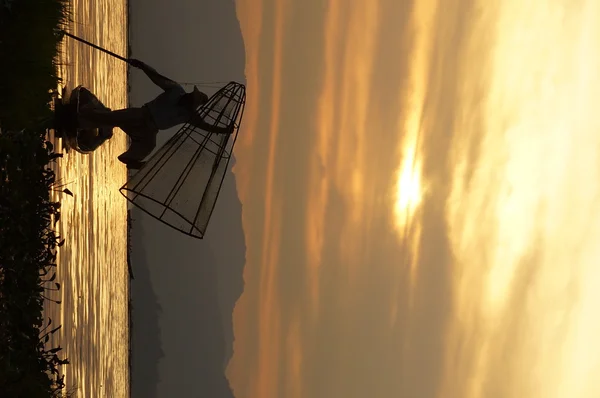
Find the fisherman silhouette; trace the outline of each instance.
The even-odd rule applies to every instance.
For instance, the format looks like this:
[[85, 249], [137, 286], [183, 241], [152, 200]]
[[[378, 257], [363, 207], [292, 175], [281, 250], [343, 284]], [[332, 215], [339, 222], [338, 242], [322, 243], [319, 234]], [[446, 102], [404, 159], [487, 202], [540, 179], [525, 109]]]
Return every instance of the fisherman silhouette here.
[[127, 165], [128, 169], [139, 169], [145, 164], [144, 159], [156, 148], [156, 138], [159, 131], [168, 129], [180, 124], [188, 123], [212, 133], [226, 134], [231, 133], [230, 129], [217, 127], [207, 123], [197, 115], [196, 110], [208, 101], [208, 96], [196, 87], [189, 93], [178, 83], [160, 74], [152, 67], [136, 59], [128, 59], [128, 63], [132, 66], [140, 69], [158, 86], [163, 89], [162, 93], [141, 107], [133, 107], [117, 110], [91, 109], [81, 109], [78, 115], [78, 123], [80, 128], [105, 128], [120, 127], [131, 139], [131, 144], [128, 150], [117, 157], [121, 162]]

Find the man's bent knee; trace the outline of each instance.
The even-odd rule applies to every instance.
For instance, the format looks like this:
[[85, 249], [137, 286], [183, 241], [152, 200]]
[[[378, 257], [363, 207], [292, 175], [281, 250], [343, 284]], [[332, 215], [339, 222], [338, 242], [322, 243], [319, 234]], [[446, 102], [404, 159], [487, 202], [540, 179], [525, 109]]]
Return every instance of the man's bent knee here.
[[118, 155], [118, 160], [125, 164], [126, 165], [128, 169], [132, 169], [136, 170], [139, 169], [144, 166], [146, 162], [141, 160], [131, 158], [127, 156], [125, 155], [127, 154], [123, 154], [119, 156]]

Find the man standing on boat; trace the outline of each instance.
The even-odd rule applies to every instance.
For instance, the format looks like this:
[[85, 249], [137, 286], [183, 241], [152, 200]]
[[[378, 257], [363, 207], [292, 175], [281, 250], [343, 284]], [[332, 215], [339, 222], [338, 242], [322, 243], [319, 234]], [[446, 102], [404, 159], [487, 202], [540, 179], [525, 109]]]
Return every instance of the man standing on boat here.
[[118, 157], [120, 161], [126, 164], [129, 169], [139, 169], [144, 163], [144, 159], [156, 148], [156, 136], [160, 130], [165, 130], [184, 123], [190, 123], [209, 132], [227, 134], [229, 130], [210, 125], [197, 116], [196, 110], [208, 101], [208, 96], [195, 86], [192, 92], [187, 93], [180, 84], [158, 73], [155, 69], [136, 59], [129, 59], [128, 63], [132, 66], [140, 69], [158, 86], [164, 90], [161, 94], [141, 107], [135, 107], [112, 111], [90, 109], [80, 110], [78, 120], [80, 128], [105, 128], [120, 127], [131, 139], [131, 144], [129, 149]]

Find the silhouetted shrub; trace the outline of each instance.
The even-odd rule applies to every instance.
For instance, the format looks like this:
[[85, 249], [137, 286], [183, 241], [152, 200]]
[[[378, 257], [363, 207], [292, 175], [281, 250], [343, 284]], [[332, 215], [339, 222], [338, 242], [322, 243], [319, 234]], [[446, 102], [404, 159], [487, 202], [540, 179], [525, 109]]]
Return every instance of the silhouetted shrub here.
[[60, 290], [60, 285], [54, 281], [56, 265], [56, 249], [64, 243], [53, 229], [60, 216], [60, 203], [50, 201], [50, 193], [55, 183], [55, 175], [48, 165], [62, 155], [54, 153], [52, 144], [45, 140], [45, 134], [25, 131], [15, 132], [2, 131], [0, 137], [0, 395], [10, 397], [45, 397], [62, 395], [64, 376], [60, 376], [59, 367], [69, 362], [59, 357], [60, 347], [47, 347], [48, 338], [60, 328], [44, 318], [43, 307], [47, 290]]

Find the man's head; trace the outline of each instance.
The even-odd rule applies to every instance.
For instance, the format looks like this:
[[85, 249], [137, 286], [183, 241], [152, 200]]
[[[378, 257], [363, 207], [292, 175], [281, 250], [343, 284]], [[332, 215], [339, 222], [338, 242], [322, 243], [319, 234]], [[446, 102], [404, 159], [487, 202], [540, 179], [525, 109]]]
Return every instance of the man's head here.
[[194, 88], [192, 92], [190, 93], [191, 95], [194, 109], [196, 109], [201, 106], [208, 102], [208, 97], [205, 93], [200, 91], [195, 85]]

